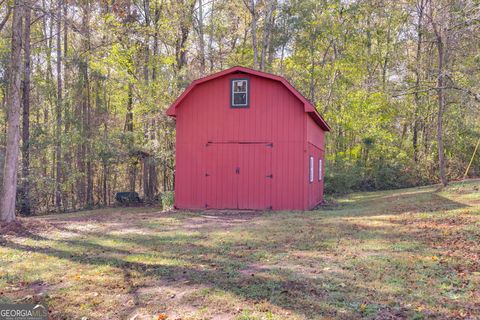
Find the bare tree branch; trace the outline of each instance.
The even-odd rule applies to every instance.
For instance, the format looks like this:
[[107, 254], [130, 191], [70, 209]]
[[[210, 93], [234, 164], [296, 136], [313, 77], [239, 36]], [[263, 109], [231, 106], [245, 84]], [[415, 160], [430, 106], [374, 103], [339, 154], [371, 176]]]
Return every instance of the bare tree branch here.
[[[7, 5], [7, 12], [4, 18], [0, 23], [0, 32], [4, 27], [5, 25], [8, 20], [12, 10], [11, 6]], [[6, 0], [2, 1], [2, 5], [3, 3], [3, 2]]]

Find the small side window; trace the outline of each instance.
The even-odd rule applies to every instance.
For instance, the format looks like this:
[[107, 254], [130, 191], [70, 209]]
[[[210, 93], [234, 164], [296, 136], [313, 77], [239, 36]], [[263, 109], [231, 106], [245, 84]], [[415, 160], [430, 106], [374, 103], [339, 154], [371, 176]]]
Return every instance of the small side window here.
[[234, 108], [248, 108], [249, 100], [249, 83], [248, 79], [232, 79], [231, 82], [231, 107]]
[[313, 156], [310, 156], [309, 161], [309, 181], [311, 184], [314, 180], [314, 160]]
[[318, 181], [321, 181], [322, 179], [322, 159], [319, 159], [318, 162]]

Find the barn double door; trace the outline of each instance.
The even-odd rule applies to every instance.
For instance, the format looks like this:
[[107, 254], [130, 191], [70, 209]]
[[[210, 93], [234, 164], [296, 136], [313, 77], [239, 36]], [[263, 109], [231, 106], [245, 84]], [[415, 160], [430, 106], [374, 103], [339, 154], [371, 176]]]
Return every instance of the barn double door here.
[[271, 208], [272, 170], [272, 144], [263, 142], [215, 143], [211, 142], [206, 144], [207, 163], [206, 174], [206, 208], [229, 209], [251, 209], [262, 210]]

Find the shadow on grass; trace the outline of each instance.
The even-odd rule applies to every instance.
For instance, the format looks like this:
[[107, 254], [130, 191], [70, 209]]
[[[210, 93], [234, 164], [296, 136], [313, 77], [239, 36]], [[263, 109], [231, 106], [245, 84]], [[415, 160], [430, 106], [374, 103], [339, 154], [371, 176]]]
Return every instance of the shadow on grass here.
[[[68, 227], [69, 223], [82, 221], [67, 219], [57, 221], [54, 226], [59, 230], [75, 234], [79, 239], [52, 240], [31, 233], [24, 235], [30, 239], [52, 241], [53, 245], [49, 247], [39, 247], [0, 238], [0, 245], [24, 252], [35, 252], [89, 266], [112, 266], [120, 271], [134, 303], [132, 307], [120, 306], [118, 318], [127, 318], [137, 308], [149, 304], [139, 296], [139, 289], [154, 281], [165, 281], [175, 283], [186, 280], [191, 284], [226, 292], [254, 303], [267, 302], [292, 311], [309, 319], [327, 317], [347, 319], [366, 318], [388, 319], [416, 317], [419, 313], [411, 309], [411, 301], [416, 297], [407, 292], [411, 289], [405, 279], [396, 279], [405, 283], [394, 283], [401, 288], [396, 292], [389, 292], [369, 286], [369, 281], [376, 276], [376, 272], [386, 272], [378, 267], [385, 266], [396, 272], [394, 267], [390, 267], [392, 249], [374, 249], [360, 261], [354, 257], [340, 257], [333, 263], [339, 270], [325, 271], [322, 260], [317, 258], [313, 266], [305, 266], [306, 261], [289, 261], [294, 267], [264, 265], [265, 260], [256, 254], [264, 252], [278, 255], [302, 252], [333, 256], [338, 253], [340, 241], [356, 244], [367, 241], [392, 244], [398, 242], [398, 251], [411, 251], [426, 256], [431, 244], [418, 236], [418, 230], [400, 231], [395, 227], [395, 223], [363, 226], [357, 222], [383, 215], [413, 214], [438, 211], [443, 212], [467, 207], [467, 205], [448, 199], [430, 190], [419, 189], [414, 192], [389, 193], [365, 197], [353, 197], [351, 202], [334, 211], [255, 214], [250, 213], [206, 212], [197, 216], [190, 214], [171, 214], [159, 217], [154, 214], [142, 214], [141, 220], [134, 214], [123, 216], [118, 221], [116, 216], [101, 218], [102, 222], [109, 222], [102, 231], [80, 230]], [[424, 302], [429, 308], [419, 314], [431, 318], [448, 318], [449, 315], [436, 310], [436, 305], [445, 297], [426, 297]], [[212, 233], [230, 229], [235, 228], [237, 237], [227, 238], [207, 246], [203, 240], [211, 240]], [[177, 225], [164, 227], [161, 222], [149, 221], [157, 218], [175, 218]], [[116, 228], [129, 231], [142, 228], [149, 232], [117, 233]], [[155, 258], [172, 259], [172, 264], [157, 262]], [[142, 282], [132, 280], [132, 273], [140, 274]], [[253, 265], [262, 265], [261, 270], [246, 271]], [[400, 274], [408, 279], [408, 270]], [[170, 235], [160, 234], [165, 231], [174, 233]], [[365, 309], [360, 308], [361, 304], [369, 304]], [[357, 280], [365, 276], [364, 284]], [[140, 261], [131, 261], [132, 255]], [[104, 241], [113, 245], [103, 245]], [[150, 255], [156, 256], [150, 261]]]
[[347, 203], [342, 204], [340, 210], [336, 211], [326, 211], [327, 214], [331, 213], [340, 217], [368, 217], [380, 215], [395, 215], [407, 213], [413, 214], [420, 213], [426, 213], [438, 211], [449, 211], [468, 207], [468, 205], [447, 198], [432, 190], [418, 190], [415, 192], [408, 192], [393, 194], [385, 194], [368, 196], [364, 197], [360, 194], [351, 198]]
[[[42, 253], [56, 258], [65, 259], [82, 264], [94, 266], [109, 266], [121, 269], [124, 280], [128, 285], [131, 272], [136, 272], [147, 278], [167, 280], [173, 282], [188, 279], [190, 283], [204, 285], [208, 287], [227, 291], [245, 298], [260, 301], [277, 299], [285, 307], [295, 309], [302, 309], [310, 306], [304, 306], [301, 299], [294, 303], [286, 297], [297, 298], [305, 292], [319, 294], [312, 283], [312, 279], [299, 279], [295, 281], [287, 281], [275, 280], [262, 277], [239, 277], [233, 266], [224, 260], [208, 260], [210, 264], [214, 264], [218, 266], [217, 270], [205, 270], [184, 266], [176, 266], [135, 262], [131, 262], [112, 256], [83, 255], [70, 251], [51, 248], [42, 248], [6, 241], [2, 241], [1, 245], [9, 248], [26, 252]], [[133, 295], [135, 302], [135, 308], [140, 306], [140, 301], [135, 293], [139, 288], [130, 284], [128, 293]], [[120, 318], [127, 318], [134, 308], [128, 308], [121, 313]], [[79, 242], [76, 247], [83, 246], [84, 242]], [[91, 245], [86, 245], [85, 250], [90, 249]], [[103, 251], [107, 251], [110, 249], [105, 247]]]
[[[0, 245], [24, 252], [36, 252], [90, 266], [109, 266], [117, 268], [122, 272], [124, 281], [128, 287], [128, 293], [133, 297], [134, 306], [121, 308], [119, 318], [127, 318], [136, 308], [141, 307], [143, 303], [136, 291], [143, 285], [134, 284], [130, 279], [133, 272], [138, 273], [147, 280], [166, 280], [173, 283], [182, 280], [187, 280], [191, 283], [227, 292], [253, 302], [267, 301], [280, 307], [291, 310], [310, 319], [318, 317], [341, 317], [345, 319], [372, 316], [358, 309], [363, 300], [379, 295], [377, 290], [367, 286], [357, 287], [350, 282], [355, 278], [355, 269], [347, 269], [328, 278], [321, 274], [308, 276], [280, 268], [269, 267], [262, 271], [253, 275], [239, 272], [248, 264], [262, 263], [253, 256], [237, 259], [228, 253], [222, 255], [226, 247], [213, 246], [206, 247], [195, 243], [198, 239], [197, 235], [187, 236], [183, 235], [175, 236], [140, 235], [128, 236], [97, 234], [98, 238], [140, 245], [147, 249], [146, 251], [179, 258], [183, 261], [182, 265], [167, 265], [155, 263], [126, 261], [114, 254], [127, 254], [127, 252], [81, 240], [57, 241], [68, 245], [73, 250], [61, 250], [53, 247], [43, 248], [2, 240]], [[403, 318], [413, 316], [416, 312], [409, 309], [404, 302], [386, 298], [381, 302], [374, 302], [374, 314]], [[249, 245], [259, 250], [272, 250], [266, 242], [250, 242]], [[432, 313], [428, 316], [443, 318], [443, 314]], [[324, 303], [325, 298], [336, 301], [330, 304]], [[211, 266], [207, 269], [196, 267], [201, 264]], [[339, 314], [339, 309], [348, 310], [348, 312]], [[286, 248], [277, 248], [280, 252]], [[239, 248], [229, 248], [234, 250]]]

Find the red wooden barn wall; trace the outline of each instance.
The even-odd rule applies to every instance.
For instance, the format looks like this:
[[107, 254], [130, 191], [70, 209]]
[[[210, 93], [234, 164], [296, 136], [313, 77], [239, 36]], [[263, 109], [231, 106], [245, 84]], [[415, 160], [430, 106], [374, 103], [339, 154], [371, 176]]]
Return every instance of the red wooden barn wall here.
[[[323, 200], [323, 186], [324, 160], [324, 134], [322, 129], [316, 124], [312, 118], [307, 116], [306, 119], [307, 145], [306, 162], [307, 164], [311, 155], [314, 159], [314, 178], [312, 183], [308, 182], [307, 193], [306, 207], [311, 208], [315, 206]], [[322, 159], [322, 177], [319, 181], [319, 172], [318, 167], [319, 163], [318, 159]]]
[[[323, 131], [304, 110], [304, 104], [288, 90], [281, 82], [250, 74], [239, 74], [233, 73], [198, 84], [185, 97], [176, 108], [176, 155], [175, 204], [178, 208], [221, 208], [267, 209], [271, 206], [272, 210], [300, 209], [310, 209], [322, 200], [323, 188], [323, 180], [318, 182], [318, 158], [323, 156]], [[230, 108], [230, 80], [235, 78], [249, 78], [250, 102], [249, 108]], [[309, 183], [308, 158], [311, 153], [315, 156], [314, 183]], [[236, 176], [233, 173], [237, 168], [249, 169]], [[274, 176], [270, 179], [262, 176], [269, 172]]]

